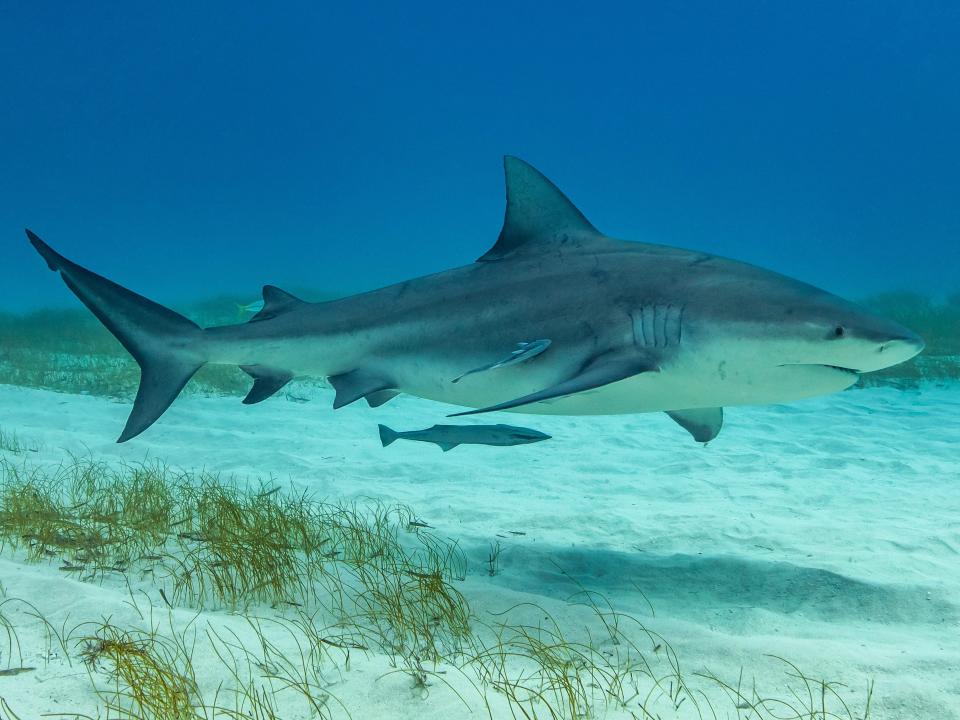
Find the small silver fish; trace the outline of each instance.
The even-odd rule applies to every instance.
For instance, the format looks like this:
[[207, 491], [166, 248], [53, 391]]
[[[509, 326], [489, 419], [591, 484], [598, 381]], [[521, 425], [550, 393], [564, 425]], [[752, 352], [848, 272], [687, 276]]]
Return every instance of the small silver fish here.
[[396, 431], [384, 425], [378, 425], [382, 445], [386, 447], [399, 439], [435, 443], [445, 452], [461, 444], [477, 444], [497, 446], [509, 446], [532, 443], [550, 439], [549, 435], [532, 429], [501, 424], [493, 425], [435, 425], [427, 429], [414, 431]]
[[527, 361], [540, 354], [546, 350], [551, 344], [551, 340], [547, 339], [542, 339], [529, 342], [521, 342], [517, 344], [517, 349], [511, 352], [509, 356], [493, 363], [470, 370], [453, 379], [452, 382], [456, 383], [468, 375], [489, 370], [505, 367]]

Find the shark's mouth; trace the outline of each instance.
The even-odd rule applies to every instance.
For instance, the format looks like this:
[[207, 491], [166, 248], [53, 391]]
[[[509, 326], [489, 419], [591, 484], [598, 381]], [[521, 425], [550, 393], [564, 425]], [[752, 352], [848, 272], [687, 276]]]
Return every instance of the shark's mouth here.
[[854, 375], [859, 375], [861, 371], [854, 369], [840, 366], [825, 364], [822, 366], [825, 367], [843, 372]]
[[781, 367], [819, 367], [842, 372], [849, 375], [858, 376], [862, 373], [859, 370], [840, 366], [822, 363], [791, 363], [779, 365]]

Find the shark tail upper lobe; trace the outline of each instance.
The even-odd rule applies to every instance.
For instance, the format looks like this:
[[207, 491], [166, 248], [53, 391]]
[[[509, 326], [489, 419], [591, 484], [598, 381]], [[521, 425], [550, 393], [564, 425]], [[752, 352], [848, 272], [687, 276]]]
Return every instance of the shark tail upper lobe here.
[[28, 229], [26, 233], [31, 243], [52, 270], [59, 272], [65, 283], [132, 355], [141, 368], [140, 383], [134, 405], [118, 442], [124, 442], [140, 434], [159, 418], [194, 374], [206, 361], [203, 355], [203, 330], [189, 319], [80, 266], [63, 257]]

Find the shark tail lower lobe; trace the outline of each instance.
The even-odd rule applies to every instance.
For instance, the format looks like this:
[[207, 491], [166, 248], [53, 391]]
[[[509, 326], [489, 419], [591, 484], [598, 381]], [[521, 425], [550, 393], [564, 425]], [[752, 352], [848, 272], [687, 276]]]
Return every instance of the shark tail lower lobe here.
[[399, 433], [384, 425], [380, 424], [378, 426], [380, 438], [382, 443], [382, 446], [385, 447], [391, 444], [399, 438]]
[[30, 230], [25, 230], [30, 241], [52, 270], [59, 272], [65, 283], [132, 355], [141, 368], [140, 383], [133, 408], [118, 442], [124, 442], [140, 434], [156, 421], [169, 406], [194, 374], [206, 361], [201, 356], [203, 331], [193, 322], [177, 313], [75, 264], [57, 253]]

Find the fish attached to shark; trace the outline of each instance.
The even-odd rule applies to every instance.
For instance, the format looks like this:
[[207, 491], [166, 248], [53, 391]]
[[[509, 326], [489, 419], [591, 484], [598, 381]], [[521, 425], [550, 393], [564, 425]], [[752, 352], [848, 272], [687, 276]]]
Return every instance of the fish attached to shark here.
[[469, 408], [458, 416], [499, 410], [574, 416], [664, 411], [700, 442], [708, 442], [720, 432], [724, 406], [778, 403], [839, 391], [853, 385], [861, 374], [904, 362], [923, 350], [923, 341], [907, 328], [815, 287], [752, 265], [696, 251], [614, 239], [599, 232], [553, 183], [525, 161], [505, 157], [507, 199], [504, 224], [495, 245], [472, 264], [334, 301], [309, 304], [269, 284], [263, 288], [263, 307], [245, 324], [202, 328], [184, 317], [64, 258], [28, 229], [28, 238], [50, 267], [118, 339], [140, 365], [142, 380], [119, 443], [139, 435], [159, 418], [197, 370], [206, 364], [236, 364], [254, 379], [244, 403], [252, 404], [270, 397], [296, 376], [327, 376], [335, 391], [334, 409], [364, 398], [374, 408], [402, 393]]

